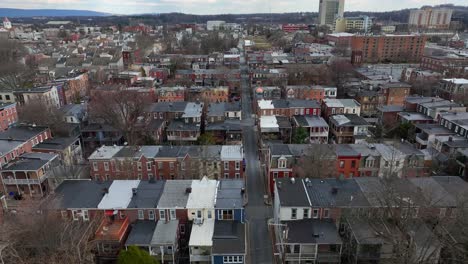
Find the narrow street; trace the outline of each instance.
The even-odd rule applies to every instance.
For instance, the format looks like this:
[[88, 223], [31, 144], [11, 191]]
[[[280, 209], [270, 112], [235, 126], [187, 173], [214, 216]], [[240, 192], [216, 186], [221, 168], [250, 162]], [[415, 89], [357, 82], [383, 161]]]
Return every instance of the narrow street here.
[[270, 236], [267, 225], [267, 220], [272, 217], [272, 208], [264, 203], [265, 183], [259, 160], [259, 155], [257, 142], [258, 136], [255, 127], [255, 121], [252, 116], [253, 112], [252, 107], [252, 99], [250, 91], [249, 79], [247, 72], [248, 69], [243, 55], [241, 55], [241, 71], [242, 75], [241, 79], [242, 93], [242, 118], [243, 140], [244, 150], [245, 152], [247, 183], [248, 203], [246, 207], [246, 213], [249, 226], [248, 249], [250, 264], [269, 264], [273, 263], [272, 246]]

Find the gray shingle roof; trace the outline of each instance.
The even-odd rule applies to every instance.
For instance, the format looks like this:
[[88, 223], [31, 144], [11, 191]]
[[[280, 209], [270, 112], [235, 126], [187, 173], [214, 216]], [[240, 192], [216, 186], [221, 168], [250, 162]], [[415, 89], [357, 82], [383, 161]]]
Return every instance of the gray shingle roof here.
[[55, 197], [53, 201], [49, 203], [52, 207], [60, 209], [87, 208], [96, 208], [102, 199], [104, 192], [102, 191], [106, 188], [109, 188], [112, 182], [111, 181], [105, 182], [99, 182], [87, 180], [66, 180], [60, 184], [55, 191]]
[[166, 182], [165, 186], [158, 203], [158, 208], [168, 209], [173, 208], [186, 208], [188, 198], [189, 194], [186, 193], [186, 189], [191, 187], [192, 181], [190, 180], [172, 180]]
[[148, 246], [151, 244], [151, 240], [155, 229], [156, 227], [156, 223], [157, 222], [148, 220], [146, 221], [138, 220], [133, 224], [130, 232], [125, 244], [127, 246], [133, 245], [140, 246]]
[[242, 223], [234, 221], [216, 221], [215, 224], [213, 236], [213, 242], [212, 253], [213, 255], [230, 254], [245, 254], [245, 227]]
[[140, 181], [140, 182], [136, 190], [136, 194], [132, 198], [127, 208], [156, 208], [159, 200], [164, 188], [165, 181]]

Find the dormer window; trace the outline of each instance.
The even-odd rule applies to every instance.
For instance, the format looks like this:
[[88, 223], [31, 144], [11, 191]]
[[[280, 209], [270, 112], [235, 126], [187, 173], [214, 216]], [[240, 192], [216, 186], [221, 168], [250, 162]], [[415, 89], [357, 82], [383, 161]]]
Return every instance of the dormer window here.
[[287, 162], [286, 158], [280, 158], [278, 161], [278, 168], [286, 168]]

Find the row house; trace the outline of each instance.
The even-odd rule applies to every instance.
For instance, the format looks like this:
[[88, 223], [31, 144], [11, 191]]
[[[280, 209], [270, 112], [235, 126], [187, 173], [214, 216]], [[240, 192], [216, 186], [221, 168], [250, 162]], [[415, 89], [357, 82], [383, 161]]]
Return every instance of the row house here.
[[466, 107], [460, 104], [447, 100], [440, 98], [433, 98], [429, 101], [417, 103], [416, 110], [419, 114], [420, 113], [424, 114], [430, 117], [434, 120], [439, 120], [441, 113], [449, 112], [453, 113], [454, 112], [459, 112], [461, 113], [466, 112]]
[[241, 123], [242, 117], [241, 104], [238, 102], [223, 103], [225, 102], [221, 103], [209, 104], [206, 119], [205, 132], [212, 133], [215, 138], [217, 143], [222, 144], [242, 144], [242, 132]]
[[53, 153], [57, 154], [62, 165], [68, 166], [72, 166], [83, 162], [83, 153], [81, 145], [80, 137], [54, 137], [43, 141], [32, 148], [32, 152], [49, 153]]
[[400, 124], [399, 115], [400, 112], [404, 112], [404, 107], [400, 106], [388, 105], [390, 106], [381, 106], [377, 107], [377, 116], [379, 124], [383, 127], [388, 128], [392, 128], [397, 126]]
[[4, 131], [8, 129], [11, 126], [17, 123], [18, 120], [17, 105], [16, 103], [1, 103], [0, 106], [0, 131]]
[[450, 76], [462, 76], [466, 71], [466, 67], [468, 67], [468, 59], [466, 56], [455, 54], [451, 54], [449, 55], [445, 55], [441, 56], [435, 55], [426, 55], [422, 57], [420, 66], [421, 68], [437, 72], [442, 74], [446, 74]]
[[221, 85], [227, 81], [233, 79], [240, 79], [240, 70], [236, 69], [198, 69], [194, 70], [177, 70], [175, 73], [175, 80], [191, 80], [195, 85], [204, 86], [208, 86]]
[[12, 127], [5, 131], [0, 132], [0, 145], [1, 149], [0, 164], [2, 167], [22, 154], [32, 152], [33, 147], [43, 142], [51, 137], [51, 132], [49, 128], [45, 127], [37, 126], [34, 125], [30, 126], [18, 126]]
[[256, 100], [277, 100], [281, 99], [282, 95], [281, 94], [281, 88], [277, 86], [263, 86], [255, 88], [255, 96]]
[[181, 102], [185, 101], [186, 92], [186, 88], [181, 86], [177, 86], [175, 87], [163, 87], [157, 88], [155, 92], [156, 94], [157, 102]]
[[183, 113], [179, 119], [171, 120], [166, 130], [166, 134], [168, 142], [184, 142], [193, 143], [197, 141], [200, 136], [201, 132], [201, 127], [203, 116], [204, 103], [187, 103]]
[[387, 83], [380, 86], [379, 95], [379, 105], [398, 105], [403, 106], [405, 102], [406, 97], [411, 94], [410, 93], [411, 89], [411, 85], [406, 83], [396, 82], [389, 82], [391, 83]]
[[3, 187], [4, 193], [8, 195], [10, 199], [20, 200], [27, 197], [34, 198], [43, 198], [49, 191], [49, 183], [48, 179], [52, 172], [52, 169], [57, 166], [59, 162], [57, 154], [41, 153], [24, 153], [2, 167], [0, 174]]
[[279, 100], [262, 100], [258, 101], [258, 109], [257, 114], [259, 117], [268, 116], [284, 116], [291, 119], [294, 115], [320, 116], [321, 112], [320, 105], [318, 101], [312, 100], [288, 99], [290, 100], [281, 99]]
[[58, 85], [62, 85], [62, 89], [60, 89], [61, 105], [71, 104], [77, 101], [83, 97], [89, 94], [89, 77], [87, 72], [78, 72], [74, 71], [63, 78], [55, 79], [53, 83], [58, 86]]
[[213, 103], [228, 102], [230, 99], [230, 90], [228, 86], [218, 86], [214, 87], [198, 86], [193, 86], [188, 89], [188, 93], [187, 98], [189, 101], [196, 102], [198, 101], [203, 102], [206, 104]]
[[358, 143], [365, 140], [369, 135], [368, 129], [371, 125], [363, 118], [355, 114], [346, 114], [342, 115], [336, 115], [330, 116], [329, 120], [331, 136], [331, 139], [338, 144]]
[[453, 100], [456, 102], [461, 103], [465, 103], [466, 97], [466, 90], [468, 87], [468, 81], [467, 79], [459, 78], [454, 78], [450, 79], [443, 79], [441, 80], [439, 85], [436, 90], [436, 94], [441, 97], [447, 100]]
[[[379, 92], [374, 90], [360, 90], [355, 93], [354, 99], [360, 103], [361, 107], [361, 116], [368, 117], [375, 117], [377, 114], [377, 110], [379, 106]], [[347, 94], [350, 94], [348, 95], [354, 94], [353, 92]]]
[[[447, 239], [448, 233], [441, 232], [436, 234], [433, 228], [428, 226], [424, 219], [440, 219], [439, 229], [446, 230], [457, 216], [459, 203], [456, 198], [468, 191], [468, 185], [461, 178], [453, 176], [436, 176], [425, 178], [400, 179], [393, 183], [389, 183], [374, 177], [357, 178], [344, 180], [332, 179], [279, 179], [275, 184], [274, 217], [277, 252], [282, 261], [296, 261], [302, 263], [318, 260], [322, 252], [327, 258], [327, 263], [338, 263], [342, 257], [354, 263], [369, 262], [391, 262], [396, 259], [395, 244], [391, 240], [392, 235], [398, 241], [409, 241], [410, 254], [418, 259], [424, 258], [429, 263], [438, 263], [442, 251], [450, 250], [440, 243], [438, 239]], [[395, 219], [405, 219], [405, 229], [395, 227], [397, 223], [370, 216], [373, 211], [377, 212], [387, 210], [395, 212]], [[394, 200], [375, 199], [375, 197], [381, 197], [391, 190]], [[303, 238], [313, 229], [315, 240]], [[419, 255], [421, 251], [431, 250], [430, 254]], [[400, 239], [396, 236], [409, 236], [410, 239]], [[335, 260], [329, 260], [333, 256]]]
[[283, 91], [285, 98], [290, 99], [316, 100], [321, 102], [324, 98], [324, 92], [322, 87], [320, 86], [295, 85], [290, 85], [292, 86], [288, 86], [284, 87]]
[[17, 103], [21, 105], [26, 105], [30, 104], [34, 102], [42, 102], [47, 108], [52, 109], [58, 109], [61, 105], [59, 93], [57, 86], [51, 85], [52, 86], [37, 87], [30, 89], [26, 90], [16, 91], [14, 93]]
[[299, 128], [305, 128], [308, 133], [308, 137], [307, 142], [314, 143], [328, 144], [329, 127], [326, 121], [322, 117], [318, 116], [298, 116], [293, 116], [292, 123], [296, 130]]
[[292, 139], [292, 135], [293, 129], [289, 118], [285, 116], [263, 116], [259, 118], [258, 127], [259, 132], [260, 130], [260, 138], [261, 142], [266, 143], [270, 141], [280, 141], [284, 143], [291, 143]]
[[226, 145], [224, 146], [134, 146], [129, 147], [115, 146], [104, 146], [95, 151], [88, 159], [92, 165], [90, 174], [93, 179], [100, 180], [123, 179], [139, 179], [143, 180], [160, 179], [188, 179], [199, 178], [203, 176], [216, 179], [221, 178], [235, 179], [236, 178], [240, 179], [244, 178], [245, 166], [243, 149], [242, 145]]
[[337, 114], [355, 114], [359, 116], [360, 115], [361, 107], [360, 103], [353, 99], [324, 99], [322, 105], [322, 116], [328, 121], [330, 116]]
[[252, 84], [259, 85], [279, 85], [279, 86], [283, 85], [287, 85], [289, 75], [287, 71], [284, 69], [255, 69], [250, 71], [250, 80]]

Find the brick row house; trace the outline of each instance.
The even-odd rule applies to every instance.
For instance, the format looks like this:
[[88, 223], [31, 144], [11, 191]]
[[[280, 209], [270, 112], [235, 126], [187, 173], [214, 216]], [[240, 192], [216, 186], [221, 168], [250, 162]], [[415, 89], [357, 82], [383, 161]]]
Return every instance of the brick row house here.
[[244, 154], [242, 145], [228, 145], [224, 146], [134, 146], [130, 147], [116, 146], [104, 146], [95, 151], [88, 159], [91, 165], [91, 177], [96, 180], [127, 179], [138, 179], [142, 180], [161, 179], [194, 179], [206, 176], [212, 179], [220, 179], [224, 178], [233, 179], [243, 179], [245, 170]]
[[[83, 180], [63, 182], [56, 190], [54, 195], [50, 197], [49, 207], [52, 212], [60, 212], [62, 218], [86, 222], [97, 219], [100, 223], [93, 239], [93, 245], [96, 250], [96, 257], [100, 260], [115, 260], [120, 250], [131, 245], [136, 245], [145, 250], [152, 256], [161, 261], [164, 254], [164, 261], [177, 262], [181, 248], [189, 247], [189, 257], [191, 261], [199, 261], [203, 260], [216, 263], [220, 260], [236, 258], [237, 263], [244, 263], [246, 251], [246, 238], [244, 224], [245, 186], [243, 180], [210, 180], [206, 178], [196, 180], [147, 181], [133, 180], [95, 181]], [[230, 235], [227, 239], [226, 232]]]
[[[406, 248], [411, 250], [405, 253], [429, 263], [443, 263], [452, 257], [454, 253], [448, 244], [439, 242], [446, 239], [457, 241], [450, 226], [454, 224], [461, 209], [456, 197], [463, 195], [468, 191], [468, 184], [458, 177], [452, 176], [436, 176], [424, 178], [399, 179], [391, 183], [375, 177], [367, 177], [343, 180], [335, 179], [279, 179], [275, 185], [274, 214], [276, 251], [283, 262], [294, 261], [304, 263], [323, 260], [327, 263], [340, 263], [340, 259], [347, 259], [354, 263], [393, 263], [398, 257], [398, 248], [395, 242], [408, 243]], [[388, 219], [376, 217], [379, 213], [389, 215]], [[434, 222], [429, 220], [438, 219], [437, 228], [433, 228]], [[307, 240], [303, 235], [307, 233], [311, 234]], [[399, 222], [404, 221], [404, 226], [397, 226]], [[387, 195], [392, 198], [378, 199]], [[420, 254], [429, 249], [429, 254]]]
[[363, 143], [360, 144], [270, 144], [264, 154], [263, 159], [266, 165], [266, 176], [268, 183], [270, 192], [273, 192], [273, 188], [275, 180], [283, 178], [333, 178], [342, 179], [362, 177], [401, 178], [408, 178], [430, 176], [430, 167], [427, 162], [428, 156], [408, 143], [382, 144], [375, 144]]

